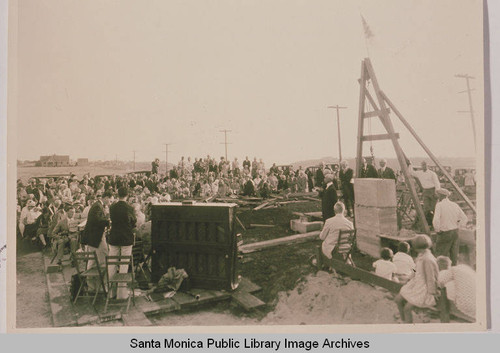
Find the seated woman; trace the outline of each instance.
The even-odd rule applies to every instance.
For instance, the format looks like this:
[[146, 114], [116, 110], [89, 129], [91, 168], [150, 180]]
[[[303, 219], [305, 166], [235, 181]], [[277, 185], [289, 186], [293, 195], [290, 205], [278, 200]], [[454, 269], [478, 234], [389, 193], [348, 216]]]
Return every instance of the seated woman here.
[[420, 234], [415, 237], [412, 245], [418, 254], [416, 261], [416, 269], [415, 276], [406, 283], [401, 289], [395, 300], [397, 304], [401, 319], [406, 323], [413, 323], [412, 311], [415, 307], [426, 308], [430, 308], [436, 306], [436, 301], [435, 297], [438, 293], [438, 265], [436, 259], [429, 249], [432, 244], [431, 239], [426, 235]]
[[450, 312], [453, 313], [464, 314], [466, 319], [470, 321], [475, 321], [476, 309], [476, 297], [475, 272], [472, 268], [464, 264], [462, 264], [455, 266], [451, 266], [451, 259], [445, 256], [439, 256], [437, 260], [439, 268], [438, 282], [440, 287], [445, 287], [448, 300], [450, 301]]

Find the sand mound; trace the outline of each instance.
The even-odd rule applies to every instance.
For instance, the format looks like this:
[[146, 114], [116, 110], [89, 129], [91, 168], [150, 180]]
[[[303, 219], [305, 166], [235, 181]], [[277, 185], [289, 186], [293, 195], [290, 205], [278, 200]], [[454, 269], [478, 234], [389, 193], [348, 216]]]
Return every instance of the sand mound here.
[[333, 275], [320, 270], [317, 274], [310, 275], [292, 291], [279, 293], [279, 301], [274, 311], [270, 313], [262, 320], [260, 324], [340, 324], [397, 323], [396, 316], [398, 311], [390, 293], [382, 289], [378, 289], [358, 281], [335, 279]]

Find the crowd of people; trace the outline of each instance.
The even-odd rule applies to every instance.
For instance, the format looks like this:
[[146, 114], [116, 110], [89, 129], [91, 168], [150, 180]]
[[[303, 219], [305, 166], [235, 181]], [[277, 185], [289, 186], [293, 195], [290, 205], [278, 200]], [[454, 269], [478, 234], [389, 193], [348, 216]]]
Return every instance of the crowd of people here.
[[[344, 216], [351, 216], [354, 208], [353, 171], [345, 160], [338, 165], [327, 165], [323, 163], [319, 167], [307, 169], [273, 165], [267, 170], [262, 160], [245, 158], [241, 164], [236, 157], [231, 163], [222, 156], [219, 162], [207, 155], [207, 158], [183, 159], [166, 174], [159, 174], [159, 160], [152, 161], [151, 173], [131, 173], [123, 175], [97, 176], [84, 175], [80, 178], [74, 175], [55, 178], [31, 178], [26, 185], [19, 179], [17, 185], [17, 229], [20, 239], [37, 242], [43, 247], [51, 247], [58, 264], [62, 263], [66, 249], [72, 253], [80, 249], [97, 252], [98, 262], [103, 263], [106, 255], [130, 255], [134, 236], [146, 239], [151, 227], [151, 206], [159, 203], [192, 198], [206, 199], [246, 196], [270, 197], [274, 193], [304, 192], [318, 190], [322, 201], [323, 217], [326, 222], [320, 237], [323, 241], [323, 252], [329, 259], [335, 246], [339, 229], [354, 229], [353, 223]], [[453, 268], [457, 265], [458, 247], [458, 227], [468, 222], [467, 218], [458, 205], [448, 199], [450, 192], [442, 188], [436, 174], [423, 162], [421, 170], [416, 171], [410, 164], [410, 173], [421, 183], [424, 209], [429, 222], [438, 234], [435, 246], [436, 256], [447, 256]], [[397, 299], [403, 319], [409, 316], [407, 305], [426, 305], [433, 301], [415, 304], [409, 285], [420, 278], [420, 283], [410, 285], [422, 288], [421, 277], [428, 279], [429, 268], [435, 269], [436, 258], [424, 246], [413, 268], [408, 258], [409, 249], [402, 248], [393, 260], [391, 252], [384, 249], [380, 260], [375, 265], [376, 271], [409, 281]], [[393, 179], [397, 182], [398, 176], [382, 159], [378, 170], [368, 161], [364, 159], [360, 177]], [[405, 271], [397, 271], [395, 263], [405, 266]], [[432, 262], [431, 266], [418, 264], [423, 261]]]

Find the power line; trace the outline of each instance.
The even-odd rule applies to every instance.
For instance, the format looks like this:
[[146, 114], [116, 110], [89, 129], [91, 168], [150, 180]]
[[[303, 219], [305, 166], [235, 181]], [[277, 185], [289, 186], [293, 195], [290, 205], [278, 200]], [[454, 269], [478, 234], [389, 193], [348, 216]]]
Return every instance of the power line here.
[[136, 168], [136, 152], [138, 151], [134, 150], [132, 151], [133, 153], [133, 169], [135, 172]]
[[339, 164], [341, 160], [342, 161], [341, 142], [340, 120], [339, 111], [341, 109], [347, 109], [347, 107], [344, 107], [337, 105], [333, 106], [328, 106], [328, 108], [332, 108], [336, 109], [337, 115], [337, 122], [338, 138], [338, 142], [339, 160]]
[[227, 133], [230, 132], [231, 132], [231, 130], [223, 129], [225, 130], [220, 130], [220, 132], [224, 132], [224, 142], [222, 142], [220, 143], [225, 145], [225, 157], [226, 161], [228, 160], [227, 153], [227, 145], [230, 144], [232, 144], [227, 141]]
[[470, 88], [470, 79], [475, 79], [475, 78], [467, 74], [456, 74], [455, 77], [460, 78], [464, 78], [466, 81], [467, 89], [458, 93], [466, 93], [468, 94], [469, 106], [469, 111], [457, 111], [460, 113], [469, 113], [470, 115], [472, 125], [474, 141], [475, 148], [477, 147], [476, 144], [476, 133], [475, 124], [474, 113], [472, 103], [471, 91], [475, 90]]

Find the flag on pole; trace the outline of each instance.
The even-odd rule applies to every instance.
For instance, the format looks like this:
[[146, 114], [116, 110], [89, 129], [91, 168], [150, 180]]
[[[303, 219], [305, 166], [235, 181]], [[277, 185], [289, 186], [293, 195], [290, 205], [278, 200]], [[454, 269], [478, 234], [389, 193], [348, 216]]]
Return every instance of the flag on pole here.
[[367, 40], [373, 38], [374, 36], [374, 35], [366, 21], [364, 17], [361, 15], [362, 22], [364, 30], [365, 37]]

